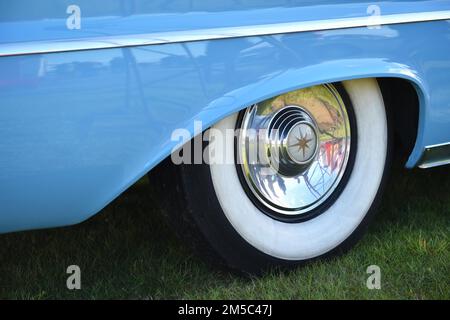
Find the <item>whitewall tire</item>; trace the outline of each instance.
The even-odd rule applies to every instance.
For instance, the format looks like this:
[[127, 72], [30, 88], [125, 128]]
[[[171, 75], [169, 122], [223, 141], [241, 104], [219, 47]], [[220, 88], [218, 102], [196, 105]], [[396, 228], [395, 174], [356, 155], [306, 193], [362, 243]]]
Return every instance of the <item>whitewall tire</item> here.
[[[166, 213], [180, 235], [204, 256], [229, 267], [251, 273], [258, 273], [269, 267], [292, 266], [313, 259], [341, 252], [352, 246], [363, 233], [379, 199], [386, 172], [390, 143], [386, 111], [376, 79], [359, 79], [300, 91], [260, 104], [260, 113], [254, 108], [231, 115], [216, 124], [210, 132], [210, 138], [229, 129], [260, 126], [269, 129], [275, 123], [288, 123], [290, 128], [283, 128], [286, 138], [272, 143], [287, 159], [278, 165], [285, 173], [261, 176], [261, 165], [257, 169], [249, 162], [243, 165], [251, 146], [245, 130], [235, 141], [215, 150], [214, 157], [227, 158], [222, 153], [233, 154], [236, 163], [218, 163], [174, 166], [168, 163], [151, 175], [161, 183], [166, 194], [175, 181], [176, 198], [166, 202], [167, 208]], [[287, 140], [299, 141], [292, 150]], [[275, 149], [268, 145], [269, 154], [273, 155]], [[334, 95], [336, 99], [336, 109], [332, 108]], [[275, 120], [284, 117], [290, 120]], [[293, 109], [297, 118], [291, 115]], [[285, 142], [285, 150], [280, 147]]]

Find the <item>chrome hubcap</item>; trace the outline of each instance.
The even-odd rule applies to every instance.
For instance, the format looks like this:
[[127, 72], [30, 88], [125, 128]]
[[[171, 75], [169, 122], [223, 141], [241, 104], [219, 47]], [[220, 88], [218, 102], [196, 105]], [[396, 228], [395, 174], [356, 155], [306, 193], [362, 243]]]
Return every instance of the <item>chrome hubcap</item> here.
[[284, 94], [257, 104], [247, 109], [242, 118], [237, 148], [239, 163], [238, 167], [244, 178], [245, 183], [258, 203], [278, 214], [290, 216], [307, 215], [329, 198], [341, 180], [348, 163], [350, 153], [351, 137], [349, 116], [345, 105], [337, 90], [332, 85], [321, 85]]

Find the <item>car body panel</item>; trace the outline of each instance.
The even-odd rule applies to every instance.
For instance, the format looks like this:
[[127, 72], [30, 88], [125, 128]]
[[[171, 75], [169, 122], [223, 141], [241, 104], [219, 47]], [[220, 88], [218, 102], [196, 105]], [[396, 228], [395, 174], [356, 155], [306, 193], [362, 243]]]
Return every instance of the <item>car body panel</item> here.
[[[426, 146], [450, 142], [450, 21], [439, 21], [386, 25], [376, 28], [365, 27], [226, 39], [80, 51], [8, 56], [0, 57], [0, 232], [70, 225], [91, 217], [166, 157], [179, 142], [171, 139], [173, 130], [183, 128], [195, 135], [194, 121], [202, 121], [203, 130], [230, 114], [257, 102], [284, 92], [317, 84], [367, 77], [396, 77], [410, 81], [416, 89], [420, 102], [420, 112], [417, 142], [407, 164], [410, 168], [417, 165]], [[331, 5], [331, 1], [322, 1], [317, 6], [311, 1], [255, 1], [234, 11], [231, 2], [218, 2], [210, 8], [201, 7], [194, 12], [181, 1], [168, 1], [175, 6], [165, 9], [162, 3], [149, 10], [156, 20], [147, 24], [148, 17], [122, 11], [103, 12], [101, 8], [92, 9], [91, 21], [82, 20], [82, 28], [74, 33], [65, 28], [65, 6], [71, 2], [61, 1], [53, 8], [54, 1], [42, 1], [48, 8], [49, 21], [45, 20], [42, 12], [33, 20], [33, 7], [21, 16], [19, 4], [2, 11], [0, 26], [0, 49], [2, 44], [97, 36], [101, 32], [109, 36], [150, 32], [178, 27], [187, 29], [230, 25], [237, 26], [248, 16], [252, 23], [273, 23], [297, 20], [295, 13], [306, 19], [348, 18], [366, 14], [367, 4], [362, 3], [350, 5], [344, 1]], [[379, 2], [382, 12], [397, 13], [442, 10], [450, 10], [449, 1], [409, 1], [406, 6], [399, 1]], [[99, 6], [99, 1], [79, 1], [82, 11]], [[172, 20], [159, 20], [159, 15], [173, 15]], [[302, 16], [303, 9], [312, 14]], [[271, 11], [259, 16], [262, 11]]]

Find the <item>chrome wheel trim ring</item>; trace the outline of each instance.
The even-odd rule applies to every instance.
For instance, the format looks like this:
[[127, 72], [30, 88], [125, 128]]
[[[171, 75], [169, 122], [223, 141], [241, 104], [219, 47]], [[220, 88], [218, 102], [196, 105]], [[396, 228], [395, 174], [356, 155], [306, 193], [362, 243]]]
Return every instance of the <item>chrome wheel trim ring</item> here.
[[[290, 92], [254, 105], [243, 112], [237, 125], [240, 130], [236, 143], [237, 167], [244, 189], [249, 190], [255, 204], [265, 212], [274, 213], [276, 218], [297, 220], [310, 218], [314, 212], [332, 198], [348, 167], [352, 142], [356, 137], [356, 125], [352, 124], [349, 114], [351, 106], [349, 101], [345, 104], [343, 98], [335, 86], [326, 84]], [[310, 154], [300, 161], [289, 150], [290, 134], [299, 126], [306, 126], [312, 129], [309, 138], [301, 135], [299, 144], [303, 147], [307, 144]], [[272, 133], [275, 126], [278, 132]], [[276, 120], [285, 117], [282, 121]]]

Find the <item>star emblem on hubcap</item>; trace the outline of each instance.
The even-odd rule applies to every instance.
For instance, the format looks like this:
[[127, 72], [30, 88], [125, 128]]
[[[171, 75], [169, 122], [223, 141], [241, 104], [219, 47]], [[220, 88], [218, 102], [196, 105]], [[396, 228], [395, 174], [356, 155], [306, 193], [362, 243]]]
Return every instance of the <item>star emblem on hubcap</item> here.
[[298, 147], [298, 150], [296, 151], [300, 152], [301, 149], [303, 153], [303, 157], [305, 157], [305, 149], [308, 149], [309, 147], [308, 143], [314, 139], [307, 139], [307, 136], [302, 134], [300, 131], [300, 138], [296, 137], [295, 138], [297, 141], [297, 143], [289, 145], [289, 147]]
[[292, 128], [288, 135], [288, 143], [287, 145], [288, 153], [292, 160], [299, 163], [304, 163], [312, 159], [315, 153], [316, 145], [316, 141], [317, 137], [315, 131], [310, 124], [303, 123], [299, 123]]

